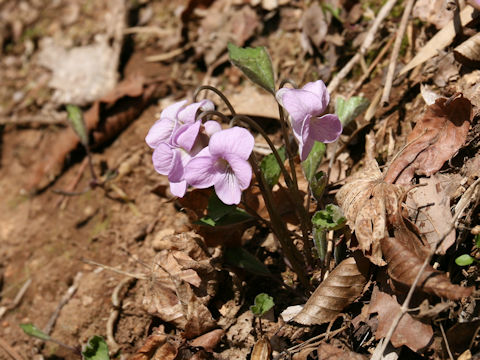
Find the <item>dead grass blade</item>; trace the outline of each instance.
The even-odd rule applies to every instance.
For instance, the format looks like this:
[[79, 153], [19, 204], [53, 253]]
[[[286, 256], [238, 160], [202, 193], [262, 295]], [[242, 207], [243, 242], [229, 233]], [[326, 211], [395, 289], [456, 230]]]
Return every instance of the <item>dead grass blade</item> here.
[[454, 55], [456, 60], [461, 63], [470, 67], [474, 68], [478, 68], [480, 64], [480, 33], [477, 33], [461, 44], [454, 49]]
[[[424, 261], [415, 255], [408, 246], [395, 238], [387, 237], [381, 241], [382, 251], [387, 261], [388, 265], [387, 271], [390, 277], [396, 282], [405, 286], [411, 286], [420, 270]], [[432, 266], [427, 266], [420, 278], [418, 288], [425, 292], [452, 300], [458, 300], [464, 297], [470, 296], [474, 288], [468, 288], [452, 284], [446, 275], [436, 270]]]
[[388, 183], [405, 184], [409, 183], [415, 173], [422, 175], [430, 176], [437, 172], [458, 150], [464, 143], [469, 129], [472, 116], [472, 103], [461, 94], [456, 94], [449, 99], [443, 98], [437, 99], [434, 104], [428, 106], [426, 113], [417, 123], [407, 138], [407, 145], [400, 151], [387, 170], [384, 180]]
[[353, 257], [343, 260], [321, 284], [317, 288], [311, 296], [302, 310], [298, 315], [293, 318], [293, 321], [305, 325], [316, 325], [328, 322], [334, 320], [342, 310], [354, 301], [362, 292], [367, 280], [365, 272], [361, 272], [356, 261]]
[[[399, 76], [403, 75], [410, 70], [437, 55], [439, 51], [443, 49], [452, 42], [456, 34], [453, 20], [451, 20], [445, 27], [436, 34], [404, 68], [400, 71]], [[460, 14], [461, 25], [464, 26], [473, 20], [475, 9], [471, 6], [467, 5]]]

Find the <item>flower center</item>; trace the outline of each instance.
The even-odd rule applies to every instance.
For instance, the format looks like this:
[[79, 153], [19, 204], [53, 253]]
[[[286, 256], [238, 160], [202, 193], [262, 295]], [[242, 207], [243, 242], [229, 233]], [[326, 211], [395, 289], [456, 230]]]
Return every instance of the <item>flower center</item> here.
[[218, 172], [223, 173], [231, 172], [232, 170], [228, 162], [224, 159], [218, 159], [215, 163], [215, 168]]

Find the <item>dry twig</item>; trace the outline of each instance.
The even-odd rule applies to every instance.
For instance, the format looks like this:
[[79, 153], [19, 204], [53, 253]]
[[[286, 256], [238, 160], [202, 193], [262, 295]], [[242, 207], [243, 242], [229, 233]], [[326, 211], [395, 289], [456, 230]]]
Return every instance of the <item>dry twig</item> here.
[[1, 306], [0, 309], [0, 320], [6, 312], [13, 309], [18, 306], [31, 283], [33, 281], [30, 279], [28, 279], [21, 288], [18, 292], [13, 301], [10, 305], [6, 306]]
[[329, 84], [327, 89], [331, 93], [335, 91], [339, 84], [341, 80], [347, 76], [354, 66], [366, 52], [373, 42], [378, 31], [380, 25], [390, 12], [397, 0], [388, 0], [385, 4], [380, 10], [372, 25], [367, 34], [364, 41], [361, 46], [359, 50], [355, 55], [339, 72], [332, 80]]
[[0, 348], [4, 350], [13, 360], [24, 360], [22, 356], [20, 356], [16, 350], [9, 345], [6, 341], [1, 338], [0, 339]]
[[384, 106], [388, 105], [391, 90], [395, 73], [395, 70], [398, 58], [403, 37], [406, 30], [407, 25], [410, 14], [414, 4], [414, 0], [408, 0], [404, 10], [399, 28], [397, 34], [393, 50], [391, 56], [389, 65], [387, 73], [386, 81], [381, 100], [382, 105]]

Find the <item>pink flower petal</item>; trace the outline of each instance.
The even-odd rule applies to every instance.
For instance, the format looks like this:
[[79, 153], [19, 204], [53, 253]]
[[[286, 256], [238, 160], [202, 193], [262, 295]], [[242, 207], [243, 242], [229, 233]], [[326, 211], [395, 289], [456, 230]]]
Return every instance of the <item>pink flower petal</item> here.
[[233, 172], [227, 172], [216, 178], [214, 186], [216, 194], [222, 202], [228, 205], [236, 204], [240, 204], [242, 190], [240, 188], [237, 178]]
[[183, 181], [177, 182], [170, 182], [170, 190], [173, 195], [178, 197], [182, 197], [185, 195], [187, 187], [187, 183], [184, 179]]
[[175, 121], [168, 118], [157, 120], [154, 124], [150, 129], [145, 139], [148, 146], [154, 149], [162, 143], [166, 142], [170, 142], [170, 138], [174, 129]]
[[300, 160], [302, 161], [306, 160], [312, 149], [314, 145], [315, 141], [315, 140], [309, 137], [308, 137], [304, 140], [306, 141], [299, 142], [299, 150]]
[[187, 102], [187, 100], [181, 100], [183, 101], [176, 102], [170, 105], [161, 112], [160, 119], [168, 118], [167, 119], [175, 120], [177, 117], [178, 112], [184, 107]]
[[171, 163], [171, 168], [168, 174], [168, 178], [170, 182], [179, 182], [183, 180], [184, 180], [184, 164], [182, 160], [182, 150], [180, 149], [173, 149], [172, 151], [173, 155]]
[[302, 89], [313, 93], [319, 97], [321, 100], [322, 98], [321, 105], [321, 106], [324, 110], [328, 106], [330, 99], [329, 93], [323, 81], [321, 80], [317, 80], [319, 81], [307, 83]]
[[240, 127], [233, 127], [229, 129], [223, 130], [212, 135], [209, 144], [210, 153], [214, 156], [224, 158], [224, 155], [229, 154], [234, 154], [242, 159], [247, 160], [252, 152], [254, 144], [254, 138], [248, 130]]
[[336, 115], [331, 114], [327, 114], [323, 116], [318, 118], [312, 118], [310, 122], [309, 137], [315, 140], [326, 143], [330, 143], [336, 141], [342, 132], [342, 125], [339, 119]]
[[291, 118], [293, 127], [297, 123], [301, 123], [310, 116], [319, 116], [324, 112], [325, 108], [320, 97], [309, 91], [294, 89], [281, 89], [280, 95], [282, 104], [289, 114]]
[[215, 159], [210, 156], [200, 156], [203, 152], [203, 155], [208, 153], [208, 147], [200, 152], [197, 156], [191, 159], [188, 163], [185, 168], [185, 172], [184, 176], [187, 183], [195, 187], [200, 188], [208, 188], [214, 184], [217, 173], [215, 167]]
[[238, 187], [239, 185], [240, 190], [244, 190], [249, 187], [251, 181], [252, 175], [252, 170], [251, 166], [249, 162], [238, 157], [234, 155], [228, 155], [224, 158], [228, 163], [233, 171], [234, 174], [237, 179]]
[[196, 122], [191, 124], [187, 124], [180, 126], [177, 130], [174, 135], [173, 143], [186, 150], [190, 152], [200, 131], [201, 121]]
[[178, 113], [178, 118], [182, 123], [187, 124], [194, 123], [196, 120], [196, 115], [198, 110], [205, 111], [214, 110], [214, 105], [212, 101], [208, 100], [202, 100], [202, 101], [191, 104], [182, 109]]
[[205, 133], [210, 137], [215, 133], [221, 131], [222, 129], [221, 125], [216, 121], [210, 120], [208, 121], [207, 121], [202, 125], [204, 125]]
[[163, 175], [168, 175], [172, 167], [172, 163], [174, 155], [173, 149], [169, 145], [165, 143], [161, 143], [158, 147], [156, 147], [152, 155], [152, 160], [155, 170], [159, 173]]

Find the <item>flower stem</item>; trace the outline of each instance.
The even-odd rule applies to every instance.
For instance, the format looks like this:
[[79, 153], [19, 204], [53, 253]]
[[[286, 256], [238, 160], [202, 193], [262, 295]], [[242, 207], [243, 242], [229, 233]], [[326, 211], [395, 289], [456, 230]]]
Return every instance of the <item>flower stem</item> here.
[[270, 216], [273, 227], [272, 228], [274, 233], [280, 242], [285, 255], [300, 281], [307, 290], [311, 287], [307, 277], [301, 254], [292, 241], [285, 223], [277, 211], [274, 206], [273, 197], [271, 190], [266, 181], [260, 169], [253, 153], [252, 153], [249, 160], [259, 184], [260, 189], [264, 197], [266, 207]]
[[208, 90], [212, 91], [218, 95], [226, 105], [233, 116], [237, 115], [233, 107], [227, 98], [221, 91], [214, 87], [209, 85], [203, 85], [199, 87], [198, 87], [195, 92], [193, 98], [195, 102], [197, 101], [197, 97], [200, 91], [204, 90]]

